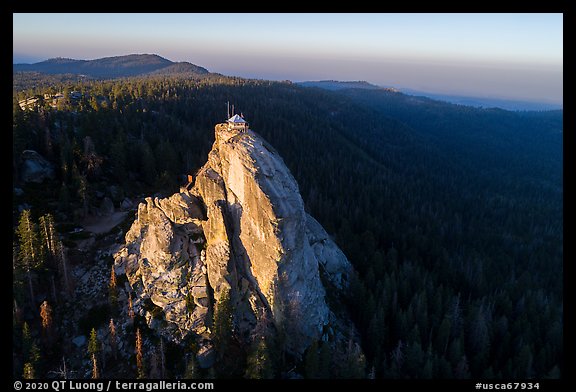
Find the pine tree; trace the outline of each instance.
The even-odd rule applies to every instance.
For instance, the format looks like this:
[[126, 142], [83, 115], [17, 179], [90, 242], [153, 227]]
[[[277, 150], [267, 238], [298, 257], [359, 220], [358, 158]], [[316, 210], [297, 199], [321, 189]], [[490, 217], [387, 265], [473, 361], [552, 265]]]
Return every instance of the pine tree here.
[[517, 355], [515, 359], [516, 365], [516, 378], [530, 379], [534, 377], [533, 364], [533, 357], [531, 349], [529, 345], [524, 345], [520, 351]]
[[450, 332], [451, 326], [448, 317], [444, 317], [444, 318], [438, 329], [435, 342], [435, 346], [438, 351], [443, 354], [447, 351], [450, 336]]
[[117, 304], [117, 287], [115, 270], [114, 265], [112, 265], [111, 270], [109, 285], [109, 301], [112, 307], [115, 308]]
[[56, 248], [55, 252], [57, 256], [58, 262], [58, 268], [60, 272], [61, 277], [63, 286], [66, 293], [71, 294], [72, 286], [71, 282], [69, 278], [68, 269], [68, 264], [65, 251], [64, 246], [61, 240], [57, 240], [55, 244]]
[[83, 211], [83, 217], [87, 217], [88, 213], [89, 195], [89, 186], [86, 175], [78, 174], [77, 177], [78, 187], [77, 189], [78, 195], [82, 201]]
[[319, 358], [319, 363], [318, 378], [323, 379], [329, 379], [330, 377], [332, 362], [332, 355], [330, 345], [327, 341], [321, 343]]
[[307, 351], [305, 357], [304, 362], [305, 372], [306, 378], [312, 379], [317, 378], [319, 370], [318, 342], [314, 341]]
[[22, 352], [23, 356], [26, 360], [30, 360], [30, 356], [31, 348], [33, 343], [28, 323], [25, 320], [22, 327]]
[[357, 379], [366, 378], [366, 360], [364, 355], [358, 343], [354, 343], [353, 345], [351, 341], [349, 343], [349, 349], [347, 355], [347, 367], [345, 373], [347, 373], [347, 378]]
[[451, 334], [450, 336], [452, 340], [459, 336], [462, 331], [462, 327], [463, 323], [461, 306], [460, 301], [460, 293], [458, 293], [457, 297], [452, 301], [451, 308], [449, 312], [449, 319], [451, 326]]
[[89, 342], [88, 347], [88, 351], [90, 355], [97, 354], [100, 350], [100, 344], [98, 340], [97, 335], [95, 328], [92, 328], [90, 334]]
[[14, 298], [13, 301], [13, 326], [19, 325], [21, 323], [22, 317], [22, 311], [18, 304], [16, 300], [16, 298]]
[[111, 269], [111, 273], [109, 286], [112, 288], [116, 289], [116, 276], [114, 266], [112, 266]]
[[35, 366], [39, 364], [40, 360], [40, 351], [36, 343], [33, 339], [27, 322], [24, 322], [22, 329], [22, 356], [24, 362], [28, 362]]
[[136, 362], [138, 375], [136, 376], [140, 379], [141, 379], [145, 378], [145, 374], [143, 360], [143, 345], [141, 333], [139, 328], [137, 328], [136, 333], [135, 351], [136, 355]]
[[34, 304], [34, 290], [32, 278], [32, 271], [41, 265], [42, 261], [38, 237], [35, 225], [32, 220], [30, 210], [23, 210], [20, 216], [18, 228], [19, 245], [20, 249], [19, 254], [19, 262], [25, 271], [27, 276], [30, 293], [31, 304]]
[[456, 366], [461, 359], [464, 354], [464, 351], [462, 345], [462, 341], [461, 337], [458, 337], [450, 343], [447, 355], [447, 359], [451, 362], [453, 366]]
[[143, 141], [138, 144], [139, 148], [138, 150], [139, 152], [138, 156], [140, 159], [140, 163], [139, 167], [142, 178], [148, 184], [152, 185], [154, 181], [157, 176], [157, 168], [155, 158], [152, 150], [149, 145], [146, 141]]
[[434, 374], [435, 378], [446, 379], [450, 379], [454, 378], [453, 376], [453, 372], [452, 367], [449, 361], [444, 357], [439, 357], [435, 365]]
[[485, 369], [490, 347], [490, 343], [489, 328], [486, 313], [483, 306], [480, 306], [472, 318], [467, 336], [469, 351], [467, 347], [466, 352], [472, 352], [475, 354], [470, 357], [470, 367], [474, 373], [478, 372], [482, 369]]
[[53, 251], [51, 247], [50, 239], [50, 235], [49, 222], [47, 221], [47, 217], [46, 215], [39, 217], [39, 229], [41, 242], [47, 251], [48, 254], [51, 255], [53, 254]]
[[92, 357], [92, 379], [96, 379], [100, 378], [100, 374], [97, 362], [97, 359], [95, 354], [92, 354], [91, 359]]
[[545, 379], [558, 379], [561, 377], [561, 373], [559, 368], [558, 365], [556, 365], [546, 374]]
[[26, 379], [35, 379], [35, 371], [33, 366], [32, 363], [28, 362], [24, 364], [23, 374], [23, 378]]
[[430, 358], [428, 358], [425, 363], [422, 369], [422, 374], [421, 378], [426, 379], [432, 379], [433, 377], [433, 366], [432, 359]]
[[376, 312], [373, 316], [369, 324], [368, 329], [368, 340], [372, 343], [371, 350], [373, 356], [379, 356], [384, 345], [385, 330], [384, 313], [382, 308], [378, 308]]
[[84, 147], [84, 152], [82, 157], [82, 161], [86, 164], [85, 171], [88, 175], [97, 173], [104, 159], [96, 153], [94, 144], [90, 136], [86, 136], [83, 141]]
[[[58, 209], [64, 212], [70, 212], [70, 193], [68, 187], [65, 183], [62, 183], [59, 191], [58, 198]], [[63, 177], [67, 177], [68, 174], [67, 165], [63, 163]]]
[[90, 335], [88, 346], [88, 351], [91, 357], [92, 362], [93, 366], [92, 371], [92, 379], [96, 379], [100, 377], [100, 374], [97, 361], [97, 354], [100, 350], [100, 345], [97, 336], [96, 329], [92, 328]]
[[68, 379], [69, 377], [69, 375], [65, 359], [66, 358], [62, 357], [62, 367], [60, 367], [58, 371], [54, 372], [55, 374], [64, 379]]
[[406, 348], [406, 356], [404, 368], [404, 372], [408, 377], [413, 378], [418, 378], [421, 376], [425, 358], [424, 353], [419, 342], [417, 341], [412, 341]]
[[195, 356], [193, 353], [189, 353], [189, 358], [186, 364], [186, 368], [183, 377], [185, 379], [198, 379], [198, 370], [196, 362]]
[[157, 379], [161, 378], [160, 373], [160, 363], [158, 351], [154, 351], [151, 356], [150, 361], [150, 369], [148, 378], [153, 379]]
[[248, 355], [245, 377], [251, 379], [270, 379], [274, 378], [274, 369], [269, 348], [265, 337], [261, 337], [258, 342], [255, 349]]
[[31, 345], [29, 355], [29, 361], [35, 366], [37, 366], [40, 362], [40, 356], [41, 358], [40, 350], [38, 346], [34, 340]]
[[51, 342], [53, 337], [53, 330], [52, 309], [48, 302], [44, 301], [40, 307], [40, 313], [42, 329], [45, 336], [48, 342]]
[[44, 330], [49, 330], [52, 326], [52, 310], [50, 306], [47, 301], [45, 301], [40, 305], [40, 310], [41, 324]]
[[454, 375], [456, 379], [467, 379], [471, 377], [470, 372], [466, 355], [463, 355], [454, 370]]
[[116, 137], [112, 141], [110, 145], [109, 152], [110, 161], [112, 165], [114, 177], [121, 183], [126, 182], [127, 175], [126, 164], [126, 160], [129, 155], [127, 152], [125, 138], [123, 131], [116, 132]]
[[164, 347], [163, 338], [161, 335], [160, 339], [159, 348], [160, 369], [160, 377], [164, 379], [165, 377], [166, 379], [166, 367], [165, 352]]
[[229, 289], [224, 289], [222, 291], [216, 307], [214, 318], [213, 329], [212, 333], [214, 342], [219, 354], [221, 357], [226, 353], [233, 329], [232, 308]]
[[18, 248], [15, 242], [13, 242], [12, 256], [13, 268], [12, 274], [13, 284], [13, 299], [14, 321], [18, 323], [22, 316], [22, 308], [20, 304], [25, 303], [28, 297], [28, 293], [27, 286], [25, 279], [25, 272], [20, 268], [19, 259]]
[[55, 302], [53, 303], [58, 303], [58, 297], [56, 287], [55, 279], [53, 274], [51, 274], [49, 278], [50, 280], [50, 285], [52, 300]]
[[369, 370], [368, 375], [366, 378], [369, 380], [375, 380], [376, 378], [376, 365], [372, 365], [370, 368], [370, 372]]
[[400, 340], [397, 345], [395, 349], [391, 352], [391, 370], [390, 370], [392, 378], [399, 378], [402, 373], [402, 369], [404, 362], [404, 343]]
[[114, 321], [111, 317], [109, 324], [109, 338], [112, 355], [113, 355], [114, 359], [117, 359], [117, 339], [116, 328], [114, 322]]
[[54, 219], [52, 215], [48, 213], [40, 217], [39, 221], [39, 225], [40, 235], [43, 245], [46, 248], [47, 252], [51, 257], [55, 257], [57, 254], [57, 246], [58, 236], [55, 227], [55, 223]]
[[134, 321], [134, 318], [135, 316], [133, 308], [132, 297], [130, 291], [128, 294], [128, 316], [133, 324]]
[[150, 360], [150, 367], [149, 378], [162, 379], [166, 378], [165, 373], [165, 362], [164, 351], [163, 338], [161, 337], [158, 345], [154, 351]]

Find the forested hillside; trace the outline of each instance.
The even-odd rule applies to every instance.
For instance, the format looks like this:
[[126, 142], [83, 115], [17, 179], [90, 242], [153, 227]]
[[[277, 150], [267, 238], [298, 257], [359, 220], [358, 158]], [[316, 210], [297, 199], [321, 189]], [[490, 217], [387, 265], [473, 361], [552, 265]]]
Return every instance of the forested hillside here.
[[[453, 105], [384, 90], [346, 89], [334, 92], [282, 83], [210, 75], [194, 78], [155, 76], [106, 81], [65, 81], [50, 87], [53, 92], [63, 92], [64, 99], [54, 108], [42, 99], [34, 110], [22, 110], [17, 101], [48, 92], [47, 87], [14, 91], [13, 128], [13, 227], [18, 226], [24, 210], [30, 209], [32, 222], [50, 213], [62, 234], [97, 207], [105, 193], [118, 208], [123, 199], [175, 192], [186, 174], [193, 174], [204, 162], [214, 140], [213, 125], [226, 119], [226, 102], [232, 102], [254, 129], [276, 148], [297, 180], [307, 209], [335, 239], [359, 273], [347, 301], [362, 338], [367, 364], [362, 375], [383, 378], [559, 378], [562, 366], [562, 263], [563, 259], [562, 172], [562, 112], [510, 112]], [[59, 366], [64, 348], [40, 338], [43, 320], [38, 311], [40, 304], [27, 293], [32, 278], [37, 297], [51, 297], [51, 286], [60, 285], [59, 269], [15, 256], [15, 301], [23, 316], [14, 320], [14, 375], [21, 376], [30, 362], [43, 375]], [[22, 151], [35, 150], [55, 166], [55, 176], [41, 184], [22, 181]], [[40, 359], [34, 362], [29, 338], [22, 332], [24, 321], [33, 328]], [[62, 309], [56, 303], [51, 311], [59, 329], [64, 327]], [[327, 376], [318, 366], [307, 366], [306, 377]], [[22, 254], [23, 236], [14, 232], [15, 254]], [[72, 98], [72, 91], [81, 92], [81, 99]], [[73, 252], [75, 241], [64, 243]]]
[[55, 75], [64, 74], [72, 74], [88, 76], [98, 78], [114, 78], [140, 75], [150, 73], [177, 73], [186, 72], [200, 74], [207, 74], [208, 72], [205, 68], [186, 62], [173, 62], [160, 56], [153, 54], [133, 54], [129, 55], [108, 57], [91, 60], [80, 60], [65, 58], [55, 58], [32, 64], [13, 64], [13, 72], [38, 72]]

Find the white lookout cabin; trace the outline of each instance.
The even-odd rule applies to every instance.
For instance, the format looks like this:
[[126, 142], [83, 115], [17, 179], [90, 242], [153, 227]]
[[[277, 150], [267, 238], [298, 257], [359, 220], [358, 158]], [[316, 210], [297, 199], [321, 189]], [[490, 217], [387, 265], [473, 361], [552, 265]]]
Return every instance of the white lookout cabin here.
[[228, 126], [228, 130], [234, 130], [242, 132], [246, 132], [248, 129], [248, 124], [242, 117], [237, 114], [235, 114], [235, 115], [228, 119], [227, 122]]

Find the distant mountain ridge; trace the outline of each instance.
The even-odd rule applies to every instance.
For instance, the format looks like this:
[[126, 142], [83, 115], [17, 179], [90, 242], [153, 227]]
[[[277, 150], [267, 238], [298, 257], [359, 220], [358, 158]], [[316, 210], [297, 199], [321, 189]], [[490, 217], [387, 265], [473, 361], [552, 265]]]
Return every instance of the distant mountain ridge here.
[[319, 81], [307, 81], [299, 82], [296, 84], [306, 87], [316, 87], [328, 90], [337, 90], [353, 88], [366, 89], [381, 89], [382, 87], [377, 86], [370, 83], [366, 81], [347, 81], [325, 80]]
[[444, 101], [455, 104], [480, 108], [490, 108], [495, 107], [511, 111], [539, 111], [562, 110], [564, 105], [560, 104], [542, 102], [512, 99], [481, 97], [433, 93], [404, 88], [400, 90], [407, 95], [424, 96], [436, 100]]
[[110, 78], [141, 75], [148, 74], [168, 74], [183, 73], [206, 74], [210, 73], [207, 69], [191, 63], [185, 62], [174, 62], [155, 54], [131, 54], [129, 55], [108, 57], [91, 60], [81, 60], [65, 58], [55, 58], [32, 64], [13, 64], [13, 72], [31, 71], [49, 74], [80, 74], [100, 78]]
[[511, 111], [539, 111], [562, 110], [563, 105], [550, 103], [531, 101], [507, 99], [484, 97], [478, 97], [454, 95], [434, 93], [427, 92], [405, 88], [399, 88], [381, 87], [370, 83], [366, 81], [350, 81], [323, 80], [319, 81], [306, 81], [295, 83], [304, 87], [314, 87], [332, 91], [336, 91], [352, 89], [369, 90], [382, 90], [400, 93], [418, 98], [423, 97], [439, 101], [455, 104], [480, 108], [499, 108]]

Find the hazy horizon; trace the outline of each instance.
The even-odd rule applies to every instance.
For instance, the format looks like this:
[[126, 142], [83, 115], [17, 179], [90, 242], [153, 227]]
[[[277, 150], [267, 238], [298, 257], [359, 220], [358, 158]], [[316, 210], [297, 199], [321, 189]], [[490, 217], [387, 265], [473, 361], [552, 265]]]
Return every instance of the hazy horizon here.
[[563, 14], [13, 14], [13, 63], [32, 63], [56, 57], [90, 59], [138, 53], [157, 54], [173, 61], [187, 61], [225, 75], [274, 80], [364, 80], [377, 85], [412, 89], [434, 93], [544, 102], [563, 104]]

